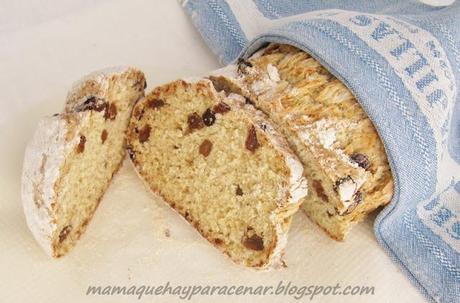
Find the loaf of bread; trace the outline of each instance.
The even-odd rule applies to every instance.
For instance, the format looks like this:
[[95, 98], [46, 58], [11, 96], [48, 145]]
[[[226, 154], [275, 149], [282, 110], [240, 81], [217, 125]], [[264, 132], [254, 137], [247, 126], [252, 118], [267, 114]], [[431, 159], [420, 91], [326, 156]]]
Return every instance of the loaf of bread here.
[[63, 112], [42, 120], [26, 150], [22, 178], [22, 198], [28, 226], [41, 246], [53, 257], [63, 256], [71, 249], [85, 230], [112, 178], [123, 160], [126, 149], [138, 174], [152, 191], [158, 194], [215, 246], [237, 263], [256, 268], [275, 268], [283, 265], [283, 251], [292, 217], [301, 204], [305, 213], [334, 239], [343, 240], [353, 225], [375, 209], [389, 202], [393, 194], [393, 180], [383, 145], [372, 123], [350, 91], [318, 62], [306, 53], [292, 46], [271, 44], [248, 59], [214, 72], [208, 78], [191, 81], [180, 80], [156, 88], [144, 98], [145, 80], [143, 73], [133, 68], [121, 68], [96, 72], [79, 81], [70, 91]]
[[218, 89], [241, 94], [265, 113], [274, 121], [304, 165], [304, 173], [309, 185], [308, 195], [304, 200], [302, 207], [306, 214], [332, 237], [339, 240], [343, 240], [354, 223], [359, 221], [376, 208], [389, 202], [393, 193], [393, 183], [390, 169], [383, 145], [372, 123], [350, 91], [318, 62], [306, 53], [292, 46], [273, 44], [258, 52], [247, 60], [240, 60], [236, 66], [231, 66], [215, 72], [209, 77]]
[[208, 79], [190, 82], [180, 80], [156, 88], [135, 106], [128, 130], [128, 152], [138, 173], [152, 191], [163, 197], [166, 202], [180, 214], [210, 242], [237, 263], [256, 268], [278, 267], [282, 265], [283, 250], [292, 215], [298, 210], [301, 198], [306, 195], [306, 186], [301, 164], [272, 124], [261, 112], [246, 104], [242, 95], [218, 93]]
[[94, 73], [77, 82], [70, 92], [63, 112], [46, 118], [40, 121], [33, 138], [26, 148], [22, 179], [22, 198], [27, 224], [38, 242], [50, 256], [59, 257], [64, 255], [73, 247], [80, 236], [85, 230], [113, 176], [120, 166], [125, 155], [126, 147], [125, 134], [134, 103], [144, 95], [145, 79], [142, 72], [131, 68], [115, 68]]

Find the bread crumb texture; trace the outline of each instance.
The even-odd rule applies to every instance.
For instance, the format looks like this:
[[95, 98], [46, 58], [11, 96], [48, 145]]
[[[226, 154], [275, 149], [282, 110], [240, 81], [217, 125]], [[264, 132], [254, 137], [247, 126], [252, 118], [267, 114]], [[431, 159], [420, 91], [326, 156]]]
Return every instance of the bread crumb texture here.
[[[283, 139], [272, 127], [269, 133], [260, 126], [270, 123], [263, 114], [244, 103], [244, 98], [237, 95], [228, 96], [223, 93], [218, 94], [211, 82], [206, 79], [191, 83], [180, 80], [157, 88], [135, 106], [128, 132], [130, 155], [135, 167], [150, 189], [159, 194], [209, 241], [236, 262], [248, 266], [260, 268], [281, 266], [285, 240], [291, 217], [299, 207], [300, 197], [306, 195], [306, 186], [302, 174], [302, 166]], [[149, 135], [145, 135], [144, 129], [149, 129]]]

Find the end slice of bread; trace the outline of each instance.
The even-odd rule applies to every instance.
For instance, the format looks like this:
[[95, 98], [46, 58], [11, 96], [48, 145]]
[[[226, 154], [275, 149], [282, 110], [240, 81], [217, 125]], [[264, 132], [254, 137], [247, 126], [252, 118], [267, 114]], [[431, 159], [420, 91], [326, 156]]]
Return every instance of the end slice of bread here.
[[272, 44], [259, 51], [247, 60], [241, 60], [235, 65], [213, 72], [210, 78], [220, 90], [242, 94], [259, 109], [268, 115], [278, 125], [280, 130], [286, 137], [291, 147], [303, 163], [309, 188], [308, 194], [301, 207], [309, 217], [328, 233], [334, 239], [343, 240], [355, 223], [361, 221], [367, 214], [390, 201], [393, 193], [393, 182], [390, 169], [383, 145], [371, 121], [348, 88], [330, 73], [316, 60], [300, 49], [287, 45]]
[[50, 256], [57, 257], [65, 255], [74, 245], [86, 228], [113, 176], [120, 166], [125, 155], [125, 134], [133, 107], [136, 101], [144, 95], [145, 79], [143, 73], [138, 70], [130, 68], [117, 68], [97, 72], [89, 75], [74, 85], [69, 94], [63, 113], [48, 117], [40, 121], [33, 138], [26, 148], [22, 179], [22, 198], [27, 224], [38, 242]]
[[210, 242], [236, 262], [251, 267], [264, 268], [281, 266], [286, 237], [292, 216], [298, 210], [300, 199], [306, 195], [306, 184], [302, 174], [302, 166], [285, 141], [262, 113], [245, 104], [243, 96], [218, 94], [210, 80], [202, 80], [192, 83], [180, 80], [157, 88], [135, 105], [128, 132], [128, 152], [138, 173], [152, 191], [160, 195]]

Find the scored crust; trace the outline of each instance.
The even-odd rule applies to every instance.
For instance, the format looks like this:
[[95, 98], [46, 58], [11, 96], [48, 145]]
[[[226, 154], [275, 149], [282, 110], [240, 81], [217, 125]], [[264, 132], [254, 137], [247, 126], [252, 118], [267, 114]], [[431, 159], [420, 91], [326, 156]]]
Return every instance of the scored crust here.
[[[73, 246], [85, 229], [92, 217], [112, 177], [121, 165], [124, 155], [124, 135], [133, 104], [143, 95], [145, 79], [141, 71], [127, 67], [121, 67], [102, 70], [87, 76], [75, 84], [69, 93], [63, 113], [44, 118], [39, 123], [33, 137], [27, 146], [24, 159], [22, 179], [22, 200], [27, 224], [37, 241], [47, 254], [54, 257], [61, 257]], [[83, 162], [112, 155], [113, 159], [105, 161], [105, 179], [98, 184], [91, 184], [89, 176], [85, 175], [85, 170], [91, 165]], [[76, 206], [80, 201], [73, 201], [73, 207], [66, 199], [72, 191], [88, 192], [91, 202], [87, 209]], [[68, 224], [60, 231], [61, 223], [82, 215], [82, 221], [72, 229]], [[110, 153], [98, 155], [97, 144], [110, 146], [117, 150]], [[79, 170], [81, 164], [79, 179], [72, 178], [72, 174]], [[100, 127], [104, 128], [102, 132], [95, 133]], [[85, 155], [91, 151], [94, 155]], [[93, 170], [100, 173], [100, 170]]]
[[[286, 243], [286, 236], [292, 216], [298, 209], [300, 200], [306, 193], [306, 185], [302, 175], [302, 166], [296, 157], [291, 152], [286, 141], [261, 112], [255, 110], [252, 106], [244, 104], [244, 97], [234, 94], [228, 95], [218, 94], [209, 80], [200, 80], [196, 82], [188, 82], [180, 80], [157, 88], [135, 106], [128, 131], [129, 154], [136, 171], [150, 190], [159, 195], [174, 209], [203, 235], [210, 242], [221, 251], [229, 256], [233, 261], [257, 268], [275, 268], [283, 265], [283, 249]], [[154, 151], [160, 143], [150, 142], [156, 140], [162, 140], [172, 134], [167, 132], [163, 122], [152, 123], [165, 108], [172, 105], [168, 103], [169, 99], [173, 100], [176, 95], [193, 90], [197, 93], [188, 98], [199, 98], [203, 96], [213, 100], [213, 105], [225, 103], [228, 107], [227, 111], [238, 113], [239, 120], [254, 126], [257, 132], [284, 162], [285, 174], [285, 185], [279, 189], [279, 198], [274, 202], [273, 209], [270, 215], [270, 221], [274, 232], [272, 240], [265, 256], [253, 262], [243, 256], [237, 255], [230, 249], [231, 245], [227, 243], [227, 238], [216, 238], [216, 233], [208, 230], [207, 221], [197, 219], [194, 215], [192, 208], [178, 200], [181, 196], [181, 186], [175, 186], [176, 193], [172, 195], [167, 188], [161, 187], [162, 179], [171, 180], [175, 177], [167, 178], [167, 170], [162, 174], [162, 170], [151, 165], [148, 160], [153, 158], [160, 163], [167, 160], [156, 158], [163, 153], [169, 153], [165, 151]], [[233, 123], [228, 113], [215, 115], [217, 120], [221, 119]], [[186, 100], [180, 100], [188, 110], [197, 110], [188, 105]], [[213, 151], [226, 152], [218, 147], [212, 147]], [[178, 138], [177, 145], [186, 150], [189, 146], [182, 146]], [[184, 136], [190, 135], [185, 128], [182, 132]], [[177, 117], [167, 117], [170, 123]], [[180, 110], [175, 107], [177, 115], [181, 115]], [[144, 129], [148, 129], [148, 136], [144, 135]], [[209, 151], [205, 151], [204, 159], [208, 156]], [[198, 170], [199, 164], [191, 170]], [[181, 179], [179, 171], [175, 176]], [[159, 131], [161, 135], [156, 135], [155, 131]], [[208, 203], [205, 201], [198, 201], [197, 203]], [[213, 184], [208, 184], [212, 191]], [[215, 131], [222, 131], [219, 127]], [[173, 182], [187, 182], [177, 180]], [[192, 190], [200, 191], [196, 187]], [[175, 122], [178, 129], [180, 125]], [[172, 147], [170, 153], [174, 152]]]

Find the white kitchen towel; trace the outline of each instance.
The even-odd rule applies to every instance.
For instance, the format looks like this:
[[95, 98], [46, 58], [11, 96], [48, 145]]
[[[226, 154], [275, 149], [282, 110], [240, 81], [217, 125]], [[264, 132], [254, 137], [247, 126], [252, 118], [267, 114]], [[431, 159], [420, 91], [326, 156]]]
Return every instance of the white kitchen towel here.
[[224, 64], [233, 62], [240, 57], [247, 57], [268, 42], [288, 43], [303, 49], [317, 59], [352, 91], [374, 123], [385, 145], [395, 181], [395, 193], [392, 201], [381, 213], [375, 223], [375, 233], [380, 243], [394, 261], [402, 267], [407, 275], [430, 300], [441, 302], [460, 302], [460, 105], [458, 91], [460, 84], [460, 2], [456, 1], [447, 6], [431, 6], [415, 0], [408, 1], [386, 0], [377, 1], [357, 0], [300, 1], [292, 0], [188, 0], [181, 3], [206, 42]]

